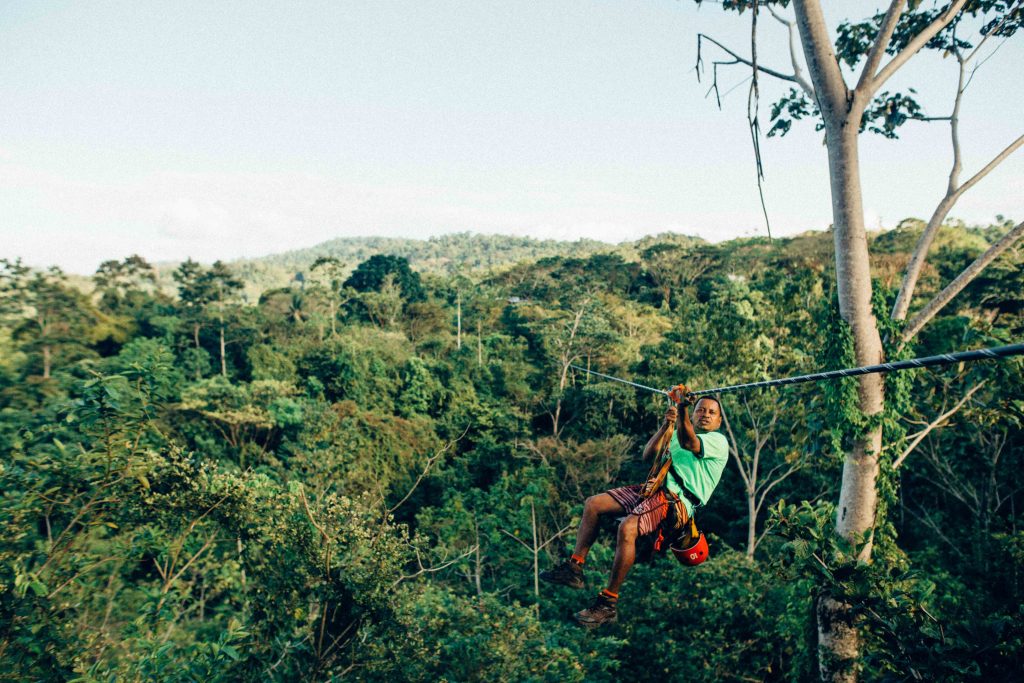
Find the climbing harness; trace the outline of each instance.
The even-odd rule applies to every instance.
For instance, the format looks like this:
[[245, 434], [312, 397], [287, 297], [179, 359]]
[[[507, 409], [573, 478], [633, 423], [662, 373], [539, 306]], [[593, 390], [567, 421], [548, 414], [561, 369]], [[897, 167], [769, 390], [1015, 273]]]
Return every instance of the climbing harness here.
[[[856, 367], [765, 381], [719, 387], [690, 392], [690, 396], [695, 397], [753, 389], [820, 381], [824, 380], [937, 366], [980, 360], [1005, 358], [1024, 354], [1024, 343], [925, 357], [875, 365]], [[650, 392], [667, 395], [669, 391], [650, 387], [574, 365], [570, 365], [573, 369], [646, 390]]]
[[[671, 528], [664, 522], [659, 526], [653, 549], [655, 553], [662, 551], [666, 543], [675, 558], [683, 565], [694, 566], [706, 560], [709, 555], [709, 547], [705, 536], [698, 529], [693, 515], [688, 515], [682, 499], [665, 490], [665, 503], [670, 509]], [[700, 500], [686, 488], [676, 471], [672, 467], [672, 460], [669, 453], [671, 440], [674, 434], [674, 425], [670, 422], [660, 440], [658, 452], [639, 495], [646, 500], [662, 489], [666, 478], [671, 475], [681, 487], [684, 494], [697, 509], [701, 504]], [[685, 542], [688, 547], [677, 547], [680, 542]], [[665, 392], [671, 396], [671, 392]]]

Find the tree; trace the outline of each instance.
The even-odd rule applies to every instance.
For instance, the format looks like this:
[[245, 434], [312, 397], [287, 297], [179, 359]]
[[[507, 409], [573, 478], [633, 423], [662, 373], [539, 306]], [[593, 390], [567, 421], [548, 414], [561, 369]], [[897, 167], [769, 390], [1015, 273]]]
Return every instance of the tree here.
[[666, 310], [670, 307], [672, 293], [676, 292], [684, 286], [692, 284], [706, 272], [713, 265], [713, 258], [706, 250], [690, 248], [671, 243], [659, 242], [643, 250], [641, 255], [646, 268], [654, 280], [662, 295], [662, 303]]
[[391, 281], [400, 288], [402, 297], [408, 301], [422, 301], [425, 297], [419, 274], [411, 270], [408, 260], [404, 257], [378, 254], [359, 264], [353, 273], [344, 283], [344, 287], [351, 287], [359, 292], [380, 291], [391, 275]]
[[171, 275], [178, 284], [179, 302], [183, 309], [182, 318], [191, 326], [194, 347], [185, 352], [185, 360], [193, 367], [195, 379], [199, 380], [209, 368], [210, 356], [202, 347], [200, 341], [200, 332], [205, 320], [204, 312], [206, 306], [212, 298], [212, 294], [208, 289], [208, 283], [203, 277], [204, 270], [202, 265], [188, 258]]
[[204, 276], [205, 289], [213, 294], [212, 302], [216, 307], [216, 316], [218, 324], [221, 376], [227, 377], [225, 328], [226, 324], [225, 312], [227, 307], [232, 301], [236, 293], [242, 289], [243, 283], [235, 277], [227, 265], [218, 260], [211, 267]]
[[[179, 285], [179, 298], [185, 309], [187, 319], [192, 323], [194, 344], [197, 351], [201, 348], [199, 335], [200, 329], [205, 319], [212, 317], [216, 320], [219, 334], [219, 352], [222, 377], [227, 375], [225, 327], [227, 306], [231, 303], [236, 293], [242, 289], [242, 282], [236, 278], [227, 265], [218, 260], [209, 269], [205, 269], [198, 263], [188, 259], [174, 272], [173, 277]], [[197, 380], [199, 376], [197, 368]]]
[[56, 266], [44, 271], [32, 271], [19, 260], [12, 261], [1, 259], [0, 267], [0, 316], [13, 320], [13, 335], [15, 339], [24, 341], [29, 349], [39, 353], [43, 380], [50, 378], [55, 353], [62, 347], [80, 344], [85, 336], [85, 324], [94, 310], [80, 293], [69, 286], [65, 274]]
[[562, 420], [563, 399], [570, 379], [571, 366], [585, 359], [589, 359], [610, 343], [614, 336], [607, 320], [598, 308], [595, 294], [585, 294], [576, 300], [566, 301], [564, 307], [548, 315], [534, 326], [540, 334], [543, 342], [548, 348], [549, 357], [556, 365], [558, 377], [554, 411], [550, 412], [553, 436], [559, 437], [565, 425]]
[[118, 313], [132, 297], [139, 292], [154, 291], [156, 284], [156, 274], [152, 266], [141, 256], [131, 255], [122, 261], [112, 260], [103, 261], [92, 278], [100, 297], [100, 306], [106, 310]]
[[[791, 50], [793, 74], [758, 65], [754, 38], [750, 60], [704, 36], [697, 37], [699, 46], [705, 38], [727, 52], [733, 60], [715, 63], [719, 65], [742, 63], [752, 67], [751, 101], [756, 103], [758, 74], [765, 74], [798, 85], [772, 111], [778, 122], [772, 131], [786, 132], [790, 117], [816, 116], [825, 133], [833, 209], [833, 231], [839, 314], [849, 327], [856, 364], [867, 365], [884, 361], [885, 349], [872, 303], [872, 285], [860, 179], [858, 136], [865, 129], [894, 138], [898, 127], [911, 120], [927, 120], [912, 97], [879, 90], [922, 48], [951, 52], [956, 56], [961, 76], [950, 117], [954, 160], [949, 185], [916, 249], [892, 317], [901, 321], [908, 309], [919, 269], [926, 257], [934, 234], [957, 199], [1024, 142], [1024, 137], [1013, 142], [967, 182], [960, 185], [959, 104], [969, 79], [964, 80], [965, 67], [990, 36], [1012, 36], [1024, 19], [1019, 2], [991, 0], [954, 0], [940, 8], [923, 8], [917, 3], [893, 0], [886, 11], [859, 23], [841, 23], [834, 44], [819, 0], [794, 0], [795, 23], [773, 14], [799, 36], [810, 79], [804, 78], [795, 48]], [[885, 406], [885, 384], [881, 375], [863, 375], [858, 381], [857, 408], [867, 421], [846, 454], [835, 527], [836, 533], [854, 546], [859, 561], [870, 561], [878, 501], [877, 483], [882, 443], [881, 415]], [[859, 642], [852, 606], [841, 596], [825, 592], [817, 602], [820, 671], [823, 679], [855, 681]], [[1024, 233], [1022, 222], [969, 268], [918, 314], [900, 335], [900, 343], [910, 342], [917, 331], [984, 267]], [[741, 11], [751, 9], [756, 29], [758, 0], [727, 0], [724, 8]], [[971, 22], [982, 20], [977, 47], [963, 38]], [[847, 81], [839, 60], [853, 69], [864, 62], [853, 88]], [[749, 112], [755, 141], [757, 137], [757, 112]]]
[[342, 276], [344, 269], [341, 263], [337, 258], [329, 257], [319, 257], [312, 263], [311, 272], [317, 277], [316, 288], [326, 290], [326, 298], [328, 303], [331, 334], [332, 338], [337, 336], [336, 324], [338, 307], [343, 306], [354, 297], [354, 291], [350, 288], [344, 286]]

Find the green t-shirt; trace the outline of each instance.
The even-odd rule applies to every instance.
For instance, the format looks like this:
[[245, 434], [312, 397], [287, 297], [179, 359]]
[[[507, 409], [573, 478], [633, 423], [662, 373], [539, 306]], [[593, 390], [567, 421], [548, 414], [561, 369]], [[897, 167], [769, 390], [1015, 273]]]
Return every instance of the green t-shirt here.
[[728, 460], [728, 445], [726, 437], [718, 431], [697, 434], [702, 444], [702, 452], [699, 457], [679, 444], [677, 432], [672, 438], [669, 452], [673, 463], [672, 468], [678, 476], [674, 478], [670, 472], [665, 480], [665, 487], [677, 496], [684, 497], [678, 482], [679, 478], [688, 490], [697, 496], [702, 504], [706, 504], [717, 485]]

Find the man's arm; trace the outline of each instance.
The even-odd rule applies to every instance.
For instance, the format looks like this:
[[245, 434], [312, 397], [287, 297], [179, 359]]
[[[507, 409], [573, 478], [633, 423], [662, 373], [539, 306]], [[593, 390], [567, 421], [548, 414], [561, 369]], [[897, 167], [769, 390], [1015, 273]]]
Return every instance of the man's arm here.
[[688, 407], [685, 403], [689, 390], [685, 385], [681, 384], [673, 388], [669, 396], [678, 404], [682, 403], [676, 421], [677, 436], [680, 446], [690, 451], [697, 457], [702, 457], [702, 443], [697, 436], [691, 421]]
[[677, 420], [677, 408], [671, 405], [665, 415], [665, 419], [657, 431], [651, 438], [646, 445], [643, 454], [643, 458], [645, 461], [654, 457], [662, 451], [668, 438], [671, 438], [669, 431], [670, 426]]

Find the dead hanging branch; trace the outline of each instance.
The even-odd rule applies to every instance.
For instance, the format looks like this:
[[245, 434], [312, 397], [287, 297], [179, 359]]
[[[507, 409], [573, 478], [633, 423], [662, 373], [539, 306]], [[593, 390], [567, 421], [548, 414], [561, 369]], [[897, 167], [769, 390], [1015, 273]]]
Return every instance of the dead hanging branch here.
[[772, 239], [769, 217], [766, 206], [763, 186], [764, 178], [764, 172], [760, 145], [759, 106], [759, 91], [757, 61], [757, 45], [756, 38], [757, 34], [758, 0], [754, 0], [752, 9], [751, 40], [752, 69], [751, 84], [748, 92], [747, 113], [748, 126], [750, 131], [755, 160], [757, 185], [760, 202], [764, 217], [769, 240]]
[[[752, 71], [747, 104], [747, 118], [755, 160], [756, 179], [759, 199], [769, 239], [772, 239], [770, 221], [767, 210], [764, 192], [764, 171], [760, 147], [759, 100], [758, 73], [763, 72], [774, 77], [797, 84], [806, 91], [808, 84], [804, 78], [797, 79], [797, 65], [795, 51], [792, 47], [792, 33], [790, 34], [791, 46], [791, 55], [794, 65], [794, 74], [790, 75], [759, 65], [757, 55], [757, 20], [759, 12], [759, 0], [753, 0], [752, 6], [751, 35], [751, 58], [747, 59], [705, 34], [698, 34], [698, 43], [696, 69], [699, 82], [703, 68], [702, 47], [703, 41], [707, 40], [731, 56], [733, 60], [723, 61], [714, 61], [712, 65], [713, 77], [708, 93], [714, 92], [717, 106], [721, 109], [721, 97], [718, 85], [718, 67], [739, 64], [749, 65]], [[785, 20], [775, 16], [785, 24]]]
[[696, 67], [699, 82], [704, 66], [702, 51], [704, 41], [710, 42], [731, 56], [734, 60], [713, 62], [711, 63], [724, 65], [743, 64], [755, 68], [760, 72], [776, 78], [803, 86], [797, 76], [783, 73], [756, 63], [751, 60], [740, 55], [713, 38], [703, 33], [698, 33], [698, 47]]

